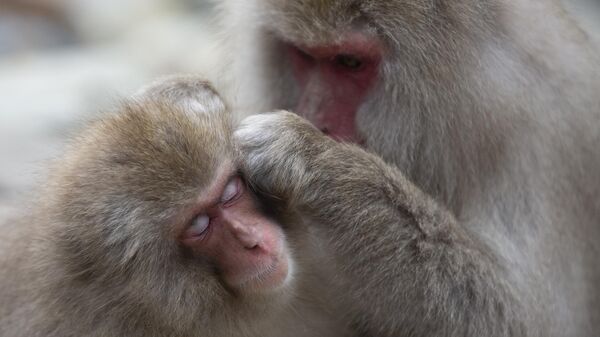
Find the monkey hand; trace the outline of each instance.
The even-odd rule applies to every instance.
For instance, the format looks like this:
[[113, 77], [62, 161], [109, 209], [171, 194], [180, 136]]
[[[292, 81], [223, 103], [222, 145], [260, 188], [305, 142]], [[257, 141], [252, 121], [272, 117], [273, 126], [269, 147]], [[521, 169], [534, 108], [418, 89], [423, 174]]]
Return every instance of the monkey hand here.
[[324, 135], [310, 123], [301, 117], [293, 113], [285, 111], [261, 114], [248, 117], [242, 121], [234, 136], [238, 146], [242, 170], [251, 184], [260, 191], [281, 198], [289, 199], [296, 198], [311, 185], [315, 183], [315, 176], [318, 172], [318, 161], [324, 153], [329, 151], [338, 144]]
[[380, 194], [384, 192], [381, 186], [388, 186], [389, 170], [382, 160], [354, 145], [336, 142], [322, 133], [302, 117], [290, 112], [276, 112], [251, 116], [242, 121], [234, 136], [237, 144], [241, 161], [240, 166], [250, 184], [262, 193], [281, 199], [293, 206], [301, 207], [313, 214], [330, 200], [332, 204], [340, 205], [340, 195], [350, 196], [354, 204], [367, 197], [373, 197], [372, 193]]

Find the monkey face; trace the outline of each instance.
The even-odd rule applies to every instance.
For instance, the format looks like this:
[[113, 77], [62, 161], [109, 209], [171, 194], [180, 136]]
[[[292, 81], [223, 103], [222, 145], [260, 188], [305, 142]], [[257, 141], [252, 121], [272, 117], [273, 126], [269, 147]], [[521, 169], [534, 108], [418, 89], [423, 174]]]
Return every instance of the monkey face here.
[[337, 140], [360, 143], [364, 141], [358, 134], [355, 121], [357, 112], [378, 78], [378, 70], [381, 59], [381, 47], [377, 39], [361, 34], [348, 34], [341, 42], [327, 45], [290, 44], [286, 47], [293, 73], [299, 88], [300, 96], [295, 107], [295, 111], [310, 121], [324, 133]]
[[240, 177], [234, 174], [231, 169], [222, 168], [214, 181], [199, 197], [193, 212], [193, 218], [181, 235], [181, 242], [196, 255], [208, 260], [215, 265], [222, 280], [227, 287], [238, 292], [267, 292], [275, 290], [286, 283], [290, 278], [289, 263], [283, 233], [280, 226], [259, 211], [256, 199]]

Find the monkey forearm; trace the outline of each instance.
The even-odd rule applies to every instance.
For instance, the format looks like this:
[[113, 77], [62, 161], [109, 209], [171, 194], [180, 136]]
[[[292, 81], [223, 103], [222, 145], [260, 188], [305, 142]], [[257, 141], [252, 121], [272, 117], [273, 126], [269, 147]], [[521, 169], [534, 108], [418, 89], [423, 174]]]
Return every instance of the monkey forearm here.
[[[526, 334], [519, 320], [521, 308], [504, 276], [496, 258], [474, 237], [457, 224], [454, 217], [415, 187], [396, 169], [355, 147], [336, 146], [324, 152], [312, 165], [314, 172], [311, 185], [297, 200], [302, 210], [326, 234], [331, 253], [336, 261], [339, 288], [346, 293], [351, 291], [350, 302], [344, 306], [354, 308], [358, 320], [364, 320], [369, 333], [386, 332], [395, 336], [404, 332], [412, 336], [429, 335], [444, 336], [498, 336]], [[376, 313], [386, 307], [397, 314], [393, 317], [382, 317]]]
[[[395, 168], [355, 146], [340, 144], [329, 139], [296, 116], [287, 112], [250, 117], [236, 134], [245, 158], [244, 169], [250, 180], [263, 190], [286, 200], [322, 232], [326, 248], [335, 262], [337, 288], [341, 289], [342, 308], [351, 308], [353, 316], [368, 334], [397, 336], [404, 334], [412, 336], [487, 336], [526, 335], [521, 322], [520, 305], [507, 281], [502, 264], [480, 241], [457, 223], [455, 217], [412, 184]], [[379, 314], [383, 312], [394, 312], [393, 316]]]

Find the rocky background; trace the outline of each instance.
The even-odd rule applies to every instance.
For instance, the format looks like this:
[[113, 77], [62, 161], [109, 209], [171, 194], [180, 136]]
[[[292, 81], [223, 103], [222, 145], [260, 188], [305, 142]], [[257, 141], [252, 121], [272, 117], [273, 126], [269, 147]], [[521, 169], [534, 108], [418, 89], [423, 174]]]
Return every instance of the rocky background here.
[[[83, 121], [108, 108], [120, 97], [129, 95], [143, 84], [161, 75], [175, 73], [206, 72], [216, 57], [214, 47], [218, 42], [213, 8], [204, 0], [0, 0], [0, 219], [28, 199], [27, 194], [44, 179], [41, 168], [60, 152], [69, 136], [76, 132]], [[575, 13], [589, 32], [600, 42], [600, 0], [564, 0], [569, 9]]]

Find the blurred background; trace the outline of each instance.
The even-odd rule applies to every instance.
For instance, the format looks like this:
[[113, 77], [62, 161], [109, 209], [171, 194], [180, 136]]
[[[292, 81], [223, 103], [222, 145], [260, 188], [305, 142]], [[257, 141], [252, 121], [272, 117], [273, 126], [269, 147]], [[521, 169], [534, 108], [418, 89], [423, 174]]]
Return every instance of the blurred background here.
[[[69, 135], [73, 133], [83, 121], [103, 110], [110, 108], [119, 97], [128, 96], [145, 83], [164, 74], [188, 72], [209, 72], [217, 57], [214, 47], [218, 43], [214, 10], [207, 0], [0, 0], [0, 218], [9, 212], [38, 180], [36, 170], [60, 151]], [[569, 11], [573, 12], [586, 30], [600, 43], [600, 0], [563, 0]]]
[[111, 108], [119, 98], [131, 95], [144, 84], [162, 75], [176, 73], [203, 72], [216, 56], [212, 49], [216, 40], [214, 9], [205, 0], [0, 0], [0, 218], [7, 214], [43, 176], [37, 174], [47, 161], [60, 152], [68, 137], [77, 131], [82, 122], [100, 112]]

